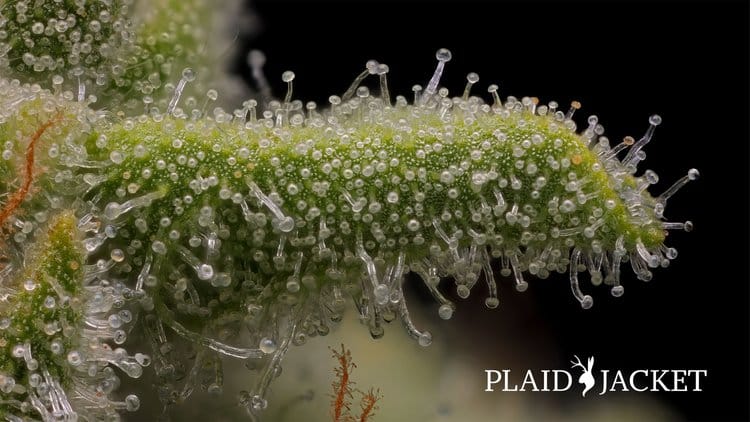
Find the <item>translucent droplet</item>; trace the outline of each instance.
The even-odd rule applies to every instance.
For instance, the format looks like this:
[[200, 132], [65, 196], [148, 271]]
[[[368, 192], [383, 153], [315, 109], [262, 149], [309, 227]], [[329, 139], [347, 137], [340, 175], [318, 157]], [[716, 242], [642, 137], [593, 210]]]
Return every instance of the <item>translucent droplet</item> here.
[[215, 287], [228, 287], [231, 283], [232, 280], [229, 274], [222, 272], [216, 274], [216, 276], [211, 279], [211, 285]]
[[432, 342], [432, 337], [431, 333], [426, 331], [419, 336], [418, 340], [418, 344], [423, 347], [425, 347], [429, 346]]
[[276, 351], [277, 347], [277, 346], [273, 339], [267, 338], [265, 337], [261, 339], [259, 346], [260, 349], [263, 353], [270, 354]]
[[123, 344], [127, 339], [127, 333], [123, 330], [116, 330], [113, 335], [113, 341], [117, 344]]
[[130, 412], [133, 412], [138, 410], [140, 406], [140, 402], [139, 398], [135, 395], [130, 394], [132, 395], [129, 395], [125, 398], [126, 410]]
[[13, 357], [19, 358], [24, 356], [25, 350], [25, 346], [21, 344], [16, 344], [12, 349], [11, 354], [12, 352]]
[[118, 312], [118, 315], [122, 321], [122, 322], [127, 323], [131, 322], [132, 320], [132, 312], [126, 309]]
[[82, 362], [82, 357], [79, 351], [72, 351], [67, 354], [67, 359], [70, 364], [74, 366], [79, 366]]
[[590, 309], [593, 305], [593, 299], [590, 295], [586, 295], [583, 298], [582, 302], [581, 300], [581, 307], [584, 309]]
[[286, 232], [290, 232], [294, 229], [295, 225], [295, 222], [293, 218], [289, 216], [286, 217], [279, 221], [278, 225], [278, 229], [283, 232], [288, 233]]
[[113, 249], [110, 254], [111, 259], [116, 262], [121, 262], [124, 260], [125, 256], [124, 252], [120, 249]]
[[108, 317], [108, 322], [111, 328], [118, 328], [122, 325], [122, 321], [118, 314], [113, 314]]
[[499, 305], [499, 299], [496, 297], [487, 297], [485, 301], [485, 306], [486, 304], [487, 308], [494, 309], [498, 307]]
[[105, 228], [104, 232], [106, 237], [109, 238], [115, 238], [117, 233], [117, 229], [115, 226], [111, 225], [107, 225]]
[[0, 383], [0, 391], [1, 391], [6, 394], [10, 394], [13, 390], [16, 384], [15, 379], [11, 376], [4, 376], [4, 382]]
[[291, 279], [287, 281], [286, 286], [287, 290], [292, 293], [297, 293], [300, 289], [300, 284], [297, 280], [293, 279]]
[[24, 289], [27, 291], [33, 291], [36, 287], [37, 286], [33, 279], [28, 279], [24, 281]]
[[112, 162], [116, 164], [121, 164], [124, 159], [124, 158], [123, 154], [118, 151], [115, 150], [110, 153], [109, 157]]
[[204, 280], [208, 280], [212, 278], [214, 274], [214, 271], [212, 266], [208, 264], [201, 264], [199, 267], [198, 271], [198, 275], [199, 279]]
[[282, 81], [287, 83], [293, 81], [295, 77], [295, 73], [291, 71], [286, 71], [282, 73]]
[[378, 284], [374, 290], [374, 294], [376, 303], [380, 305], [384, 305], [388, 303], [390, 294], [390, 288], [385, 284]]
[[446, 62], [450, 61], [452, 57], [452, 53], [448, 49], [444, 48], [440, 48], [436, 53], [436, 59], [442, 62]]
[[187, 68], [183, 69], [182, 74], [182, 78], [184, 78], [187, 82], [191, 82], [195, 79], [196, 75], [192, 68]]
[[43, 379], [42, 378], [38, 373], [34, 373], [29, 376], [29, 385], [33, 388], [34, 388], [38, 387], [41, 383]]
[[528, 288], [528, 282], [524, 281], [522, 281], [516, 284], [516, 290], [519, 292], [523, 292], [527, 290]]
[[63, 352], [64, 348], [61, 340], [55, 339], [50, 344], [49, 348], [54, 354], [58, 355]]
[[194, 236], [192, 236], [189, 240], [189, 245], [194, 248], [200, 246], [202, 242], [200, 237]]
[[624, 293], [624, 287], [620, 285], [612, 287], [611, 292], [612, 296], [617, 297], [621, 297]]
[[167, 250], [166, 245], [162, 242], [157, 240], [152, 243], [152, 251], [156, 253], [162, 255], [166, 254]]
[[448, 320], [452, 317], [454, 311], [452, 306], [451, 306], [447, 304], [444, 304], [439, 307], [438, 313], [441, 319]]
[[107, 219], [111, 220], [118, 217], [119, 216], [121, 212], [120, 213], [121, 208], [119, 203], [115, 202], [111, 202], [106, 205], [104, 210], [104, 214]]

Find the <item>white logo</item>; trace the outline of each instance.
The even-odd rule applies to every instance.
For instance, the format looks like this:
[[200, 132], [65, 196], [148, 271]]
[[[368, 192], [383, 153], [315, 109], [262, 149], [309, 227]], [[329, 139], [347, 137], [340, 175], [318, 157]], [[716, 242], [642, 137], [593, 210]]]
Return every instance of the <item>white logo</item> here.
[[[582, 398], [597, 385], [602, 386], [595, 388], [599, 395], [616, 392], [702, 392], [702, 384], [709, 372], [704, 369], [639, 369], [628, 372], [618, 369], [604, 369], [594, 370], [595, 356], [588, 357], [586, 367], [577, 355], [573, 355], [574, 359], [570, 361], [575, 373], [581, 372], [576, 381], [582, 386]], [[571, 390], [575, 376], [570, 371], [562, 369], [526, 370], [520, 376], [509, 369], [485, 369], [486, 379], [486, 392], [492, 392], [496, 391], [507, 392], [528, 391], [533, 392], [562, 392]]]
[[592, 374], [592, 372], [594, 361], [594, 356], [588, 358], [588, 367], [584, 367], [581, 362], [577, 355], [574, 355], [576, 362], [571, 361], [572, 368], [580, 367], [583, 371], [578, 380], [578, 383], [585, 385], [585, 387], [582, 393], [583, 398], [587, 392], [592, 389], [595, 384], [595, 380]]

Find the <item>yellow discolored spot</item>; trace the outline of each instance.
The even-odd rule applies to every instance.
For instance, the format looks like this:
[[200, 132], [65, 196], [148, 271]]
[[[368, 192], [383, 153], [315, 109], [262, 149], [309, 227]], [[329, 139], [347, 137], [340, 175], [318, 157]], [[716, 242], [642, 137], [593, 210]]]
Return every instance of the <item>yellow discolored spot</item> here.
[[75, 261], [70, 261], [69, 266], [72, 270], [76, 270], [79, 269], [79, 263]]
[[581, 164], [582, 160], [582, 156], [580, 154], [576, 154], [571, 157], [571, 163], [575, 165], [577, 165]]

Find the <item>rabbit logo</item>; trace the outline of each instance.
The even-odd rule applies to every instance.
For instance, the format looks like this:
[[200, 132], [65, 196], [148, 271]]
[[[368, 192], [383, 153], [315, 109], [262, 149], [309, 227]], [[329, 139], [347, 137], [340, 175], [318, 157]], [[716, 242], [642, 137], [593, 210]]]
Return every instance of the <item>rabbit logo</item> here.
[[589, 357], [587, 363], [587, 367], [584, 367], [577, 355], [574, 355], [576, 361], [571, 361], [572, 368], [580, 367], [583, 371], [578, 380], [578, 383], [584, 385], [585, 387], [582, 393], [583, 398], [587, 392], [592, 389], [595, 384], [595, 380], [592, 371], [594, 363], [594, 357]]

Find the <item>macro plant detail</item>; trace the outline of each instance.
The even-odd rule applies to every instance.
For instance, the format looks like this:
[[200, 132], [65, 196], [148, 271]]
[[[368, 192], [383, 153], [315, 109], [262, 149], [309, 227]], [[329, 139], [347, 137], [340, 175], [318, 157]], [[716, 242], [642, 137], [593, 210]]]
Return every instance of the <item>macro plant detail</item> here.
[[[663, 216], [669, 198], [699, 173], [694, 169], [657, 197], [646, 190], [659, 179], [652, 170], [636, 174], [661, 117], [654, 115], [640, 140], [628, 137], [612, 147], [595, 115], [578, 134], [573, 117], [580, 103], [563, 112], [555, 101], [541, 106], [536, 98], [501, 98], [497, 85], [489, 85], [490, 104], [471, 93], [479, 75], [469, 74], [462, 95], [451, 97], [439, 80], [452, 53], [444, 48], [436, 53], [438, 65], [425, 88], [415, 84], [412, 101], [388, 92], [388, 65], [370, 61], [343, 95], [332, 95], [326, 107], [293, 99], [294, 72], [281, 75], [288, 88], [284, 100], [271, 98], [262, 70], [263, 54], [253, 51], [249, 59], [261, 95], [229, 113], [216, 105], [218, 94], [208, 84], [223, 77], [211, 64], [220, 45], [204, 45], [201, 35], [209, 33], [198, 12], [216, 13], [216, 9], [199, 2], [47, 2], [9, 1], [0, 3], [0, 132], [3, 144], [0, 177], [3, 235], [0, 287], [0, 416], [8, 420], [117, 419], [119, 410], [138, 410], [139, 398], [115, 392], [122, 372], [137, 379], [148, 365], [156, 372], [159, 398], [165, 406], [184, 402], [197, 387], [219, 394], [223, 391], [222, 357], [242, 359], [257, 376], [239, 398], [251, 418], [259, 418], [267, 404], [266, 393], [290, 345], [301, 345], [311, 336], [327, 334], [351, 301], [374, 339], [383, 336], [384, 324], [398, 318], [420, 346], [430, 345], [431, 334], [413, 324], [403, 292], [406, 273], [416, 273], [438, 303], [440, 318], [450, 319], [456, 306], [437, 289], [441, 279], [453, 279], [458, 297], [467, 298], [473, 289], [487, 291], [486, 306], [493, 309], [501, 303], [496, 273], [512, 279], [517, 291], [527, 290], [526, 277], [546, 278], [553, 272], [568, 273], [573, 297], [585, 309], [594, 301], [580, 286], [579, 272], [589, 272], [592, 285], [607, 284], [615, 297], [623, 294], [620, 267], [627, 262], [640, 280], [650, 281], [653, 268], [666, 267], [678, 252], [664, 244], [666, 230], [692, 230], [692, 222], [667, 222]], [[165, 18], [202, 31], [158, 32]], [[379, 80], [377, 94], [362, 84], [370, 76]]]
[[[332, 383], [333, 392], [331, 396], [332, 420], [334, 422], [356, 421], [365, 422], [373, 418], [378, 407], [378, 403], [382, 398], [379, 389], [371, 388], [365, 392], [355, 387], [355, 383], [352, 379], [352, 372], [357, 366], [352, 359], [351, 352], [341, 344], [341, 351], [331, 349], [333, 357], [337, 361], [337, 366], [334, 370], [335, 379]], [[359, 415], [355, 417], [352, 413], [352, 403], [355, 393], [360, 397], [359, 406]]]

